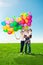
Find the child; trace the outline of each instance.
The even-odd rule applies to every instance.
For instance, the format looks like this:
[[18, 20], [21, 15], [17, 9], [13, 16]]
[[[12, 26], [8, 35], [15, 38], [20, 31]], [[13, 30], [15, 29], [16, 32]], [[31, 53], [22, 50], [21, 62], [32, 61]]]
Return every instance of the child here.
[[26, 42], [25, 49], [25, 53], [27, 53], [27, 45], [28, 47], [28, 53], [31, 53], [31, 49], [30, 42], [31, 44], [30, 38], [32, 38], [32, 30], [30, 29], [28, 30], [27, 31], [27, 35], [25, 35], [25, 44]]
[[20, 54], [22, 54], [24, 46], [25, 39], [24, 36], [24, 27], [23, 27], [20, 33], [20, 38], [15, 37], [17, 38], [15, 39], [19, 39], [17, 40], [21, 39], [21, 43], [20, 50]]

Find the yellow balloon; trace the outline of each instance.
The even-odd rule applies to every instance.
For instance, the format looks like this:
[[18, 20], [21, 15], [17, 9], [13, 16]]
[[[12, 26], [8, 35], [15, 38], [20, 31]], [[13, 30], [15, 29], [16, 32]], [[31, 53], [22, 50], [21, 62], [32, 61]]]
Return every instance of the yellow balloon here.
[[26, 16], [26, 13], [24, 13], [24, 16]]
[[6, 25], [6, 28], [9, 29], [11, 27], [8, 25]]
[[3, 30], [6, 30], [8, 28], [5, 26], [3, 26]]
[[26, 16], [24, 14], [23, 19], [26, 19]]
[[23, 20], [19, 17], [18, 20], [19, 21]]
[[13, 32], [13, 28], [9, 28], [9, 31]]
[[8, 18], [7, 16], [5, 20], [10, 20], [9, 16]]
[[24, 28], [25, 30], [29, 30], [27, 29], [30, 27], [26, 26]]

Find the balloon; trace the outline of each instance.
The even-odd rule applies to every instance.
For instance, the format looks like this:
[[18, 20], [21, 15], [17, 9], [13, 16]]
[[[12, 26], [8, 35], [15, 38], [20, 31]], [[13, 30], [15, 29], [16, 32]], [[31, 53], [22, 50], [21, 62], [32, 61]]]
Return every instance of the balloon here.
[[20, 16], [18, 19], [19, 22], [22, 20]]
[[29, 20], [29, 23], [33, 22], [31, 21], [33, 20]]
[[13, 23], [14, 26], [17, 26], [18, 23], [15, 21]]
[[28, 15], [31, 15], [31, 12], [28, 12]]
[[14, 31], [17, 31], [19, 29], [16, 27], [14, 27]]
[[31, 26], [31, 23], [28, 23], [28, 26]]
[[23, 16], [24, 21], [26, 18], [26, 16]]
[[14, 31], [11, 33], [14, 34], [16, 32]]
[[27, 24], [24, 24], [24, 26], [27, 26]]
[[16, 18], [17, 17], [13, 16], [13, 19], [16, 20]]
[[20, 25], [19, 24], [18, 29], [22, 29], [22, 26]]
[[6, 25], [6, 28], [9, 29], [11, 27], [8, 25]]
[[10, 28], [7, 30], [13, 32], [13, 28]]
[[28, 20], [26, 18], [25, 23], [28, 23]]
[[6, 25], [5, 21], [4, 20], [3, 22], [0, 23], [4, 26]]
[[3, 30], [6, 30], [8, 28], [5, 26], [3, 26]]
[[6, 20], [6, 21], [11, 19], [8, 17], [7, 16], [5, 20]]
[[8, 32], [7, 28], [6, 30], [2, 30], [5, 32]]
[[15, 25], [12, 23], [10, 23], [10, 27], [13, 27]]
[[27, 30], [28, 30], [28, 26], [25, 26], [24, 29]]
[[21, 24], [24, 24], [26, 22], [23, 20], [22, 19]]
[[9, 25], [11, 23], [9, 21], [5, 21], [7, 22], [5, 23]]
[[8, 34], [12, 34], [12, 32], [10, 31], [8, 31]]
[[13, 22], [15, 20], [12, 18], [10, 18], [10, 21]]

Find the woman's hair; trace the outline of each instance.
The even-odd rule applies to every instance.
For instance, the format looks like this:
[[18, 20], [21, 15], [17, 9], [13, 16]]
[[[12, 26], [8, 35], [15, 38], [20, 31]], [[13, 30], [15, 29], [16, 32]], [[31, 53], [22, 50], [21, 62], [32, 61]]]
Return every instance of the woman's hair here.
[[32, 29], [28, 29], [31, 31], [32, 33]]

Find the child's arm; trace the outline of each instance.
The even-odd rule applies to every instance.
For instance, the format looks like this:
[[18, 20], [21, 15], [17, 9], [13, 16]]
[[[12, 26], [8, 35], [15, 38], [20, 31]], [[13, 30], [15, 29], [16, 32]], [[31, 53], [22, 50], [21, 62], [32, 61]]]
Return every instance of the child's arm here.
[[18, 40], [21, 38], [17, 38], [15, 34], [15, 38]]

